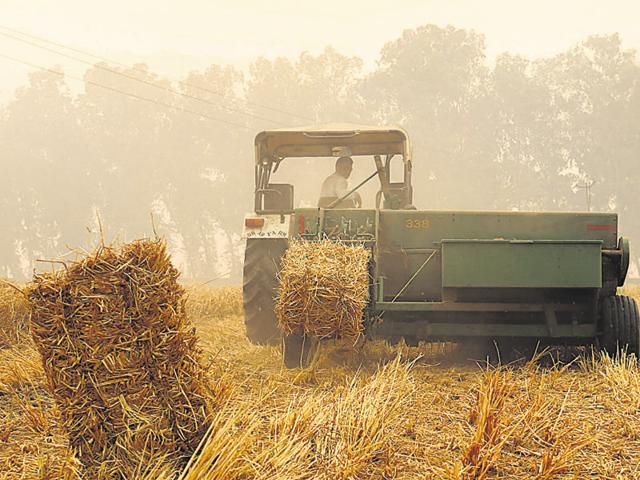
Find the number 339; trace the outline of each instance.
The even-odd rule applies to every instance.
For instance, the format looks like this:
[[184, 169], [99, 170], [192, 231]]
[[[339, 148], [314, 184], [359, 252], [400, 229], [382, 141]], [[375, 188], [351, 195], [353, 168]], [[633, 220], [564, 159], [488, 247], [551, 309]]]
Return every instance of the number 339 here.
[[428, 229], [430, 226], [430, 221], [427, 219], [407, 219], [405, 222], [405, 227], [409, 229]]

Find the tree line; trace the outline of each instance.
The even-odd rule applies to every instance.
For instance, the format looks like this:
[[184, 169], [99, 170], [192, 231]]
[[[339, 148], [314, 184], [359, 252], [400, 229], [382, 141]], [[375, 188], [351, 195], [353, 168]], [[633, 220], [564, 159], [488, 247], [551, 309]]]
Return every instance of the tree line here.
[[[330, 47], [318, 54], [303, 53], [297, 58], [256, 59], [246, 73], [227, 65], [214, 65], [175, 81], [163, 77], [142, 64], [129, 67], [99, 63], [86, 70], [81, 94], [74, 94], [62, 70], [33, 71], [29, 80], [0, 111], [0, 152], [2, 184], [0, 191], [0, 276], [24, 279], [36, 268], [49, 268], [38, 259], [57, 259], [74, 247], [89, 248], [101, 239], [132, 239], [151, 234], [154, 229], [167, 237], [175, 260], [188, 279], [239, 279], [243, 243], [240, 237], [243, 215], [252, 209], [254, 136], [263, 129], [331, 122], [402, 125], [410, 134], [413, 144], [415, 205], [427, 209], [587, 210], [586, 189], [590, 189], [590, 209], [620, 212], [622, 232], [640, 245], [640, 226], [634, 217], [640, 205], [636, 190], [640, 175], [640, 65], [635, 51], [623, 48], [619, 35], [592, 36], [553, 57], [534, 59], [508, 53], [488, 60], [483, 34], [458, 28], [427, 25], [406, 32], [383, 47], [374, 70], [366, 71], [360, 58], [347, 56]], [[318, 183], [317, 175], [306, 175], [296, 187], [300, 193]]]

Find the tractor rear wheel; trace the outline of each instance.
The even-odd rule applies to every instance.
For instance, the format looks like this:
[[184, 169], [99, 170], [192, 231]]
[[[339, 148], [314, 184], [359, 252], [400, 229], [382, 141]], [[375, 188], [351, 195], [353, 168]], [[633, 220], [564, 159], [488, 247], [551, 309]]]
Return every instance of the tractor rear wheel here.
[[287, 240], [277, 239], [247, 239], [243, 272], [243, 297], [244, 317], [247, 337], [254, 344], [264, 344], [277, 345], [280, 341], [281, 335], [274, 309], [274, 300], [277, 293], [278, 281], [277, 275], [279, 271], [281, 258], [287, 247]]
[[283, 353], [284, 363], [287, 368], [304, 368], [310, 365], [318, 348], [319, 341], [313, 337], [301, 334], [292, 334], [288, 335], [285, 335], [283, 341]]
[[618, 349], [623, 350], [640, 358], [640, 315], [635, 299], [625, 296], [610, 296], [603, 299], [601, 305], [601, 314], [603, 333], [601, 340], [602, 347], [611, 354], [615, 354]]

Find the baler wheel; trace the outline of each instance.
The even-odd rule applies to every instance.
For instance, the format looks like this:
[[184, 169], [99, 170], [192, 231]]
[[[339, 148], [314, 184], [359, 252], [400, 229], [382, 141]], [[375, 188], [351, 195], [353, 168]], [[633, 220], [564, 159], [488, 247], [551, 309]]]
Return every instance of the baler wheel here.
[[634, 298], [624, 296], [613, 296], [602, 299], [601, 311], [603, 326], [602, 347], [611, 354], [615, 354], [617, 350], [625, 350], [628, 354], [633, 354], [640, 358], [640, 316], [637, 304]]
[[283, 355], [284, 363], [287, 368], [303, 368], [308, 367], [313, 359], [318, 348], [319, 341], [312, 337], [300, 334], [290, 334], [283, 337]]
[[287, 247], [286, 241], [279, 239], [247, 239], [243, 272], [243, 296], [244, 318], [247, 337], [251, 343], [265, 345], [277, 345], [280, 341], [281, 335], [274, 309], [274, 299], [277, 293], [278, 281], [277, 275], [280, 267], [280, 260]]

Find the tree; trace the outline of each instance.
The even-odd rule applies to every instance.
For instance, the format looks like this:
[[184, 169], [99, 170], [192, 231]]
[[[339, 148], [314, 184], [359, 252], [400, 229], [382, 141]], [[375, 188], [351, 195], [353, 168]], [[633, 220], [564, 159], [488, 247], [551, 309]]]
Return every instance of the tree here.
[[3, 214], [0, 229], [3, 233], [0, 243], [4, 273], [18, 276], [29, 275], [34, 261], [40, 258], [51, 258], [58, 253], [68, 239], [77, 240], [83, 230], [85, 220], [84, 209], [75, 208], [90, 195], [90, 187], [83, 182], [87, 171], [82, 164], [78, 165], [72, 159], [83, 156], [83, 144], [75, 119], [76, 112], [62, 73], [53, 69], [31, 74], [29, 86], [17, 90], [15, 100], [8, 105], [2, 117], [0, 140], [2, 147], [4, 185], [2, 195]]
[[570, 193], [568, 180], [559, 174], [566, 169], [567, 164], [562, 154], [561, 139], [557, 134], [561, 129], [561, 121], [554, 106], [552, 93], [546, 81], [537, 74], [537, 63], [520, 56], [503, 54], [498, 57], [490, 78], [490, 86], [492, 110], [486, 121], [492, 126], [491, 134], [496, 144], [496, 160], [500, 166], [501, 202], [508, 208], [516, 208], [526, 210], [550, 210], [566, 208], [566, 195]]
[[494, 161], [495, 145], [485, 123], [489, 110], [487, 86], [488, 70], [485, 64], [485, 37], [474, 32], [451, 27], [441, 28], [432, 24], [412, 30], [406, 30], [399, 39], [388, 43], [382, 49], [377, 69], [363, 82], [362, 89], [365, 104], [368, 108], [377, 112], [375, 116], [380, 122], [401, 124], [411, 131], [414, 145], [416, 196], [419, 206], [433, 208], [489, 207], [494, 201], [497, 187], [497, 166]]
[[569, 207], [578, 210], [586, 209], [583, 191], [575, 186], [594, 180], [592, 208], [596, 210], [616, 211], [621, 214], [620, 231], [632, 238], [640, 239], [640, 230], [633, 218], [638, 206], [636, 189], [640, 176], [640, 127], [637, 121], [637, 115], [640, 110], [640, 69], [635, 50], [623, 50], [618, 34], [604, 36], [592, 36], [562, 54], [540, 62], [537, 74], [550, 88], [555, 117], [560, 119], [557, 136], [558, 156], [563, 159], [565, 168], [569, 172], [566, 178], [568, 184], [573, 185], [573, 191], [567, 195], [566, 202]]
[[[354, 93], [362, 70], [362, 60], [356, 57], [348, 57], [341, 54], [331, 47], [327, 47], [321, 54], [315, 56], [305, 51], [294, 61], [284, 58], [277, 58], [272, 61], [262, 58], [257, 59], [250, 67], [250, 74], [247, 84], [247, 98], [255, 110], [273, 119], [272, 125], [292, 126], [298, 124], [302, 121], [310, 123], [343, 122], [351, 122], [360, 120], [360, 108]], [[276, 105], [280, 111], [260, 109], [257, 104]]]

